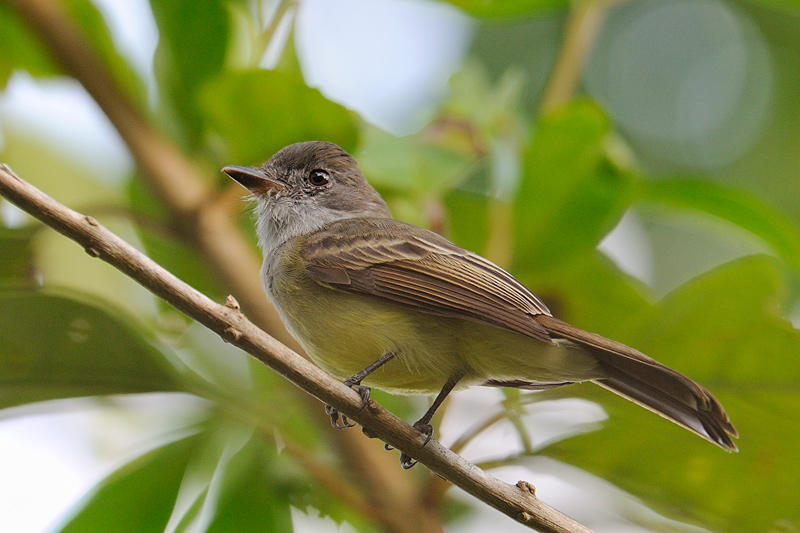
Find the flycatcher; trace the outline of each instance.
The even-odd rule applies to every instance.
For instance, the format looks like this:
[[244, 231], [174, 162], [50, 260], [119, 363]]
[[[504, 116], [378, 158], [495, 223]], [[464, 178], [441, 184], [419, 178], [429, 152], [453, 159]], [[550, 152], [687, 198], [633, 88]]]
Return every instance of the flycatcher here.
[[[223, 171], [251, 192], [256, 202], [258, 240], [263, 253], [262, 279], [266, 291], [288, 329], [317, 364], [358, 391], [366, 404], [371, 386], [399, 394], [438, 394], [429, 410], [413, 425], [430, 438], [432, 431], [429, 421], [449, 392], [472, 385], [538, 390], [589, 380], [678, 424], [726, 450], [737, 451], [732, 439], [739, 436], [720, 403], [703, 387], [682, 374], [625, 345], [582, 330], [553, 317], [544, 303], [511, 275], [488, 260], [457, 246], [436, 233], [394, 220], [386, 204], [360, 173], [355, 159], [335, 144], [313, 141], [286, 146], [260, 167], [226, 166]], [[328, 406], [327, 411], [335, 427], [350, 427], [348, 420]], [[400, 464], [407, 469], [415, 462], [403, 454]]]

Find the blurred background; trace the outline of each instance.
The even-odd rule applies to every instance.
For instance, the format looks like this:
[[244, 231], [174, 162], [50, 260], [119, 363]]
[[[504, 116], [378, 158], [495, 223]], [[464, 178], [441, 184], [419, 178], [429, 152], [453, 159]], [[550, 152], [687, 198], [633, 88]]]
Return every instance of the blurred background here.
[[[800, 123], [800, 4], [792, 0], [619, 0], [603, 1], [519, 0], [0, 0], [0, 160], [55, 199], [92, 216], [217, 302], [235, 294], [247, 316], [286, 343], [291, 343], [261, 293], [251, 214], [239, 188], [218, 172], [223, 164], [257, 164], [288, 143], [313, 139], [331, 140], [352, 152], [399, 219], [433, 229], [511, 270], [565, 320], [636, 347], [706, 385], [724, 404], [741, 434], [739, 454], [730, 455], [654, 415], [589, 384], [533, 393], [478, 388], [453, 395], [437, 424], [440, 441], [507, 481], [529, 480], [542, 500], [598, 531], [800, 531], [800, 358]], [[76, 531], [476, 532], [526, 529], [433, 476], [422, 466], [403, 473], [397, 456], [355, 430], [334, 432], [318, 403], [116, 271], [0, 198], [0, 529], [13, 532]], [[375, 391], [378, 401], [409, 422], [423, 413], [429, 399], [394, 397]]]

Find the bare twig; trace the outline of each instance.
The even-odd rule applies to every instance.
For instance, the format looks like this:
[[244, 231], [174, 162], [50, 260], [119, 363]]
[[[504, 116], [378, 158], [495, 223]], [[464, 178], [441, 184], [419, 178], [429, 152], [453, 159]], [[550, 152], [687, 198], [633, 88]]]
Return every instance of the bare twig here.
[[544, 114], [568, 102], [572, 97], [579, 82], [581, 74], [587, 58], [593, 47], [596, 38], [610, 8], [622, 0], [595, 0], [576, 3], [570, 12], [567, 21], [562, 45], [540, 102], [540, 112]]
[[272, 368], [299, 387], [360, 423], [384, 441], [414, 457], [433, 471], [474, 496], [529, 527], [549, 532], [586, 532], [586, 528], [538, 500], [529, 492], [496, 479], [433, 440], [425, 444], [425, 436], [371, 400], [367, 409], [361, 409], [361, 400], [358, 394], [258, 328], [235, 307], [218, 304], [180, 280], [101, 225], [94, 219], [76, 212], [57, 202], [17, 176], [6, 165], [0, 165], [0, 193], [16, 205], [80, 244], [90, 256], [100, 258], [123, 272], [178, 309], [220, 335], [225, 341], [235, 345]]

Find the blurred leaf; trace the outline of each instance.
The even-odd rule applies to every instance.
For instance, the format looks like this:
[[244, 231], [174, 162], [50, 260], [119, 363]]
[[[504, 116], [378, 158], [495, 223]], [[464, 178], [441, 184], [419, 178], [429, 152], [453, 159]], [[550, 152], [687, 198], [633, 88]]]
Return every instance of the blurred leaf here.
[[64, 0], [65, 8], [75, 21], [94, 50], [98, 54], [110, 71], [114, 79], [125, 91], [127, 97], [141, 106], [146, 105], [146, 92], [140, 79], [126, 59], [119, 54], [111, 37], [110, 31], [104, 19], [94, 4], [88, 0]]
[[3, 47], [3, 52], [0, 56], [0, 89], [4, 88], [10, 76], [15, 69], [25, 70], [33, 76], [44, 76], [57, 74], [59, 70], [36, 36], [30, 30], [25, 22], [19, 18], [16, 12], [4, 3], [0, 3], [0, 36], [7, 45]]
[[141, 239], [146, 253], [149, 257], [184, 281], [213, 299], [219, 299], [223, 292], [214, 274], [195, 249], [180, 238], [168, 222], [169, 218], [166, 210], [158, 199], [141, 179], [133, 179], [128, 182], [128, 197], [130, 207], [147, 220], [149, 224], [142, 224], [140, 220], [136, 225], [137, 233]]
[[461, 189], [454, 189], [447, 194], [444, 199], [444, 205], [448, 215], [448, 235], [453, 242], [466, 249], [481, 253], [485, 248], [488, 237], [489, 218], [491, 210], [491, 198], [484, 194]]
[[73, 515], [54, 531], [65, 533], [104, 533], [111, 532], [120, 533], [129, 532], [134, 533], [163, 532], [173, 507], [178, 489], [183, 478], [186, 466], [192, 454], [202, 440], [200, 436], [194, 435], [162, 446], [130, 462], [100, 482], [73, 511]]
[[445, 190], [450, 189], [457, 180], [464, 177], [474, 158], [462, 152], [435, 144], [419, 136], [396, 137], [377, 128], [367, 128], [356, 156], [361, 170], [373, 186], [409, 192], [417, 197], [443, 194]]
[[541, 270], [552, 268], [568, 257], [594, 248], [619, 220], [628, 205], [630, 177], [614, 166], [606, 159], [604, 149], [610, 123], [598, 106], [588, 102], [577, 102], [545, 116], [537, 126], [525, 155], [523, 175], [514, 203], [514, 227], [515, 265], [532, 265]]
[[540, 272], [535, 265], [521, 265], [515, 274], [543, 300], [554, 314], [584, 329], [597, 332], [615, 339], [629, 330], [635, 318], [650, 312], [652, 305], [647, 287], [640, 282], [624, 274], [608, 257], [595, 249], [572, 258], [558, 269]]
[[782, 9], [797, 14], [800, 10], [800, 2], [797, 0], [749, 0], [749, 2], [755, 4], [774, 9]]
[[269, 438], [254, 437], [252, 429], [224, 422], [210, 432], [204, 444], [196, 449], [187, 467], [177, 498], [175, 508], [165, 531], [250, 532], [280, 532], [292, 530], [288, 498], [281, 475], [271, 470], [275, 460], [274, 445]]
[[562, 45], [565, 15], [565, 10], [540, 11], [531, 16], [508, 18], [502, 21], [492, 21], [476, 25], [470, 49], [471, 61], [478, 62], [487, 73], [490, 79], [498, 79], [506, 75], [510, 71], [519, 73], [521, 78], [520, 97], [518, 108], [522, 118], [529, 119], [536, 114], [536, 108]]
[[0, 407], [4, 408], [38, 401], [92, 395], [182, 390], [169, 370], [163, 355], [143, 332], [136, 329], [131, 322], [98, 304], [86, 301], [86, 297], [64, 291], [25, 291], [2, 289], [0, 293], [0, 381]]
[[254, 437], [247, 443], [243, 449], [228, 461], [223, 472], [218, 472], [214, 480], [219, 486], [215, 494], [217, 498], [214, 517], [207, 531], [211, 533], [237, 532], [289, 532], [293, 530], [289, 507], [288, 494], [275, 472], [270, 470], [270, 464], [274, 462], [274, 446], [270, 445], [263, 439]]
[[568, 0], [446, 0], [450, 3], [458, 7], [464, 11], [474, 16], [491, 18], [508, 17], [523, 15], [545, 10], [547, 11], [561, 8], [565, 8], [569, 6]]
[[151, 0], [150, 4], [159, 30], [159, 42], [154, 59], [156, 75], [160, 86], [170, 106], [166, 110], [176, 113], [180, 120], [190, 145], [194, 145], [200, 138], [205, 118], [205, 111], [196, 107], [196, 96], [201, 87], [220, 72], [224, 64], [230, 33], [228, 13], [222, 0], [175, 0], [167, 1]]
[[33, 270], [33, 237], [36, 230], [35, 226], [31, 225], [19, 228], [8, 228], [0, 226], [0, 284], [14, 283], [12, 284], [29, 283]]
[[[134, 246], [140, 245], [135, 230], [126, 218], [119, 216], [119, 207], [124, 199], [116, 184], [112, 183], [92, 165], [87, 166], [75, 157], [75, 151], [36, 135], [36, 130], [9, 122], [3, 133], [3, 143], [0, 147], [0, 159], [7, 161], [24, 179], [59, 201], [81, 211], [90, 211], [103, 225]], [[136, 316], [146, 315], [153, 316], [158, 309], [155, 296], [140, 285], [109, 265], [88, 256], [80, 246], [51, 229], [34, 223], [39, 230], [33, 237], [34, 265], [38, 279], [44, 284], [72, 289], [82, 293], [90, 294]]]
[[334, 142], [351, 152], [356, 142], [357, 132], [352, 113], [339, 105], [327, 100], [315, 89], [310, 88], [295, 76], [273, 71], [255, 70], [227, 73], [211, 82], [202, 89], [199, 101], [216, 133], [222, 137], [233, 163], [246, 164], [263, 161], [285, 145], [300, 141], [323, 140]]
[[443, 105], [441, 122], [446, 125], [450, 122], [460, 129], [473, 151], [476, 146], [485, 151], [486, 147], [480, 145], [484, 140], [499, 136], [513, 137], [515, 141], [522, 137], [523, 129], [523, 120], [520, 114], [522, 95], [526, 76], [518, 69], [514, 68], [507, 69], [493, 81], [483, 64], [468, 60], [461, 69], [450, 78], [451, 92], [448, 99]]
[[554, 444], [543, 453], [573, 463], [617, 484], [674, 518], [692, 520], [712, 529], [735, 531], [757, 531], [781, 523], [800, 527], [800, 513], [795, 496], [800, 490], [800, 466], [796, 443], [800, 436], [800, 333], [779, 313], [778, 304], [786, 290], [783, 272], [772, 258], [753, 256], [727, 264], [683, 286], [658, 304], [651, 312], [628, 316], [633, 325], [622, 340], [703, 383], [721, 400], [741, 434], [740, 454], [728, 455], [708, 443], [634, 405], [598, 389], [586, 392], [605, 406], [611, 416], [602, 430]]
[[800, 232], [797, 227], [777, 211], [750, 194], [705, 180], [695, 179], [670, 179], [641, 182], [639, 189], [642, 200], [674, 208], [698, 210], [732, 223], [750, 232], [764, 241], [783, 259], [796, 270], [800, 272]]

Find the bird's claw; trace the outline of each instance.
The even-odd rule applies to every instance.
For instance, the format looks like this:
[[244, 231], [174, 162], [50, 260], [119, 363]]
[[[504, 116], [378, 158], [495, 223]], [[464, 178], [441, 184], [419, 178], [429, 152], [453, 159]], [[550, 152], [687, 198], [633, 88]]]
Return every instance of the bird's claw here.
[[[413, 426], [416, 429], [425, 435], [425, 441], [423, 444], [424, 447], [431, 439], [433, 434], [433, 427], [429, 424], [417, 421]], [[405, 453], [401, 453], [400, 460], [401, 467], [405, 470], [412, 468], [418, 462]]]
[[339, 430], [349, 428], [354, 426], [355, 424], [351, 422], [346, 416], [340, 413], [338, 409], [330, 405], [325, 405], [325, 412], [330, 418], [331, 422], [331, 426], [335, 429]]
[[[342, 414], [334, 407], [330, 405], [325, 405], [325, 413], [330, 417], [332, 428], [339, 430], [354, 427], [355, 423], [351, 422], [346, 416]], [[363, 410], [368, 405], [370, 397], [371, 391], [369, 387], [358, 384], [348, 379], [343, 382], [343, 383], [351, 388], [359, 394], [361, 398], [361, 403], [359, 411]]]
[[361, 399], [361, 404], [359, 408], [359, 411], [363, 410], [369, 403], [371, 392], [370, 387], [361, 385], [357, 383], [351, 383], [346, 380], [345, 379], [344, 384], [348, 386], [360, 395]]

